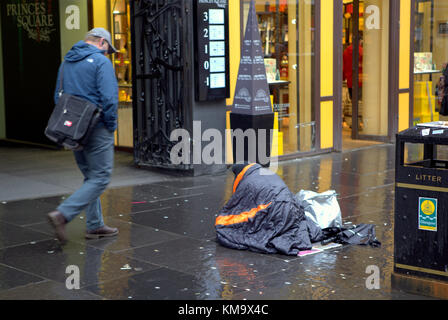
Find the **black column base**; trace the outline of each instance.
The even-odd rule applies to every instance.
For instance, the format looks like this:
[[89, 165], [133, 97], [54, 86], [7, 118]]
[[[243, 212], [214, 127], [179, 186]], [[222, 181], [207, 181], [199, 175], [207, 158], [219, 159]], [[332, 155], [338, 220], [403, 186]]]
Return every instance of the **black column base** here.
[[[232, 136], [233, 158], [233, 162], [235, 163], [243, 161], [246, 162], [255, 162], [265, 167], [269, 167], [270, 163], [271, 142], [272, 138], [272, 131], [274, 123], [274, 113], [255, 115], [251, 115], [234, 113], [230, 113], [230, 126], [233, 131]], [[255, 134], [250, 135], [247, 131], [242, 142], [237, 142], [237, 137], [235, 134], [235, 129], [240, 129], [244, 132], [248, 129], [253, 129]], [[265, 148], [265, 152], [261, 151], [259, 155], [259, 138], [265, 137], [259, 133], [260, 128], [265, 130], [266, 134]], [[243, 147], [239, 146], [239, 150], [244, 152], [245, 155], [237, 154], [237, 143], [244, 143]], [[255, 140], [247, 138], [255, 135]]]

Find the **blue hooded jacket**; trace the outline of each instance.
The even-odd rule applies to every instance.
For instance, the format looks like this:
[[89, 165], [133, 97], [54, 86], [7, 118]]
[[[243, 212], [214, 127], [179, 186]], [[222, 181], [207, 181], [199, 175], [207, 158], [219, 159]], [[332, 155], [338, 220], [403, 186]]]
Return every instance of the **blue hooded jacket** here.
[[[117, 125], [118, 87], [116, 76], [111, 61], [104, 55], [104, 51], [97, 48], [83, 41], [79, 41], [69, 50], [64, 59], [63, 80], [63, 88], [65, 93], [81, 97], [97, 105], [102, 108], [103, 112], [100, 120], [98, 126], [104, 125], [110, 131], [116, 131]], [[58, 74], [54, 99], [56, 104], [59, 97], [59, 87], [61, 68], [60, 66]]]

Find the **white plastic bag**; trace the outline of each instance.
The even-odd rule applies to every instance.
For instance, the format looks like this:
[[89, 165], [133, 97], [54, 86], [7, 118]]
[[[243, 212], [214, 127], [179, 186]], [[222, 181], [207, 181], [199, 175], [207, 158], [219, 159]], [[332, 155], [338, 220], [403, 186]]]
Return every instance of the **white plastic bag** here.
[[300, 205], [305, 209], [306, 216], [308, 217], [322, 229], [330, 227], [342, 227], [342, 222], [340, 206], [337, 201], [337, 195], [335, 190], [329, 190], [322, 193], [318, 193], [306, 190], [301, 190], [296, 195]]

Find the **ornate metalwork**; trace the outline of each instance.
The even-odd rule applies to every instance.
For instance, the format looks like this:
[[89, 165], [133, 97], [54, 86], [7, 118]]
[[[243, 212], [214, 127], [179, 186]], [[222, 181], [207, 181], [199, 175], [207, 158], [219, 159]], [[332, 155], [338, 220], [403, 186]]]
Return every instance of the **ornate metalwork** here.
[[190, 169], [184, 165], [172, 165], [170, 158], [170, 151], [175, 142], [170, 141], [170, 134], [175, 129], [183, 128], [187, 122], [189, 110], [186, 110], [191, 93], [190, 69], [188, 51], [190, 53], [187, 33], [190, 26], [188, 15], [187, 1], [181, 0], [131, 0], [133, 60], [133, 77], [134, 153], [134, 158], [137, 165], [163, 167], [181, 169]]

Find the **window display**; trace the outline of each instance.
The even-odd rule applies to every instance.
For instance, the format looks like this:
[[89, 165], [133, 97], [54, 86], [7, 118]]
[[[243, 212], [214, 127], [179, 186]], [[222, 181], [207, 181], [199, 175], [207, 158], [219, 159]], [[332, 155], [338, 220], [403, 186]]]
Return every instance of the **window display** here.
[[118, 125], [116, 140], [116, 145], [122, 147], [133, 147], [132, 98], [132, 74], [131, 51], [130, 16], [129, 0], [111, 0], [112, 16], [112, 26], [114, 46], [118, 51], [113, 57], [113, 63], [116, 73], [119, 89]]
[[[274, 129], [279, 131], [274, 133], [274, 140], [275, 150], [271, 151], [279, 156], [299, 152], [307, 152], [315, 149], [315, 112], [312, 106], [313, 80], [312, 68], [314, 59], [314, 3], [306, 0], [293, 1], [281, 0], [255, 0], [256, 10], [264, 55], [264, 61], [275, 117]], [[249, 1], [244, 1], [244, 21], [246, 21], [249, 7]]]
[[414, 10], [415, 14], [414, 45], [414, 93], [413, 124], [415, 124], [448, 119], [448, 108], [444, 108], [443, 97], [447, 91], [445, 88], [444, 73], [445, 67], [448, 60], [448, 38], [446, 30], [448, 15], [448, 3], [443, 0], [424, 1], [418, 0], [415, 4]]

